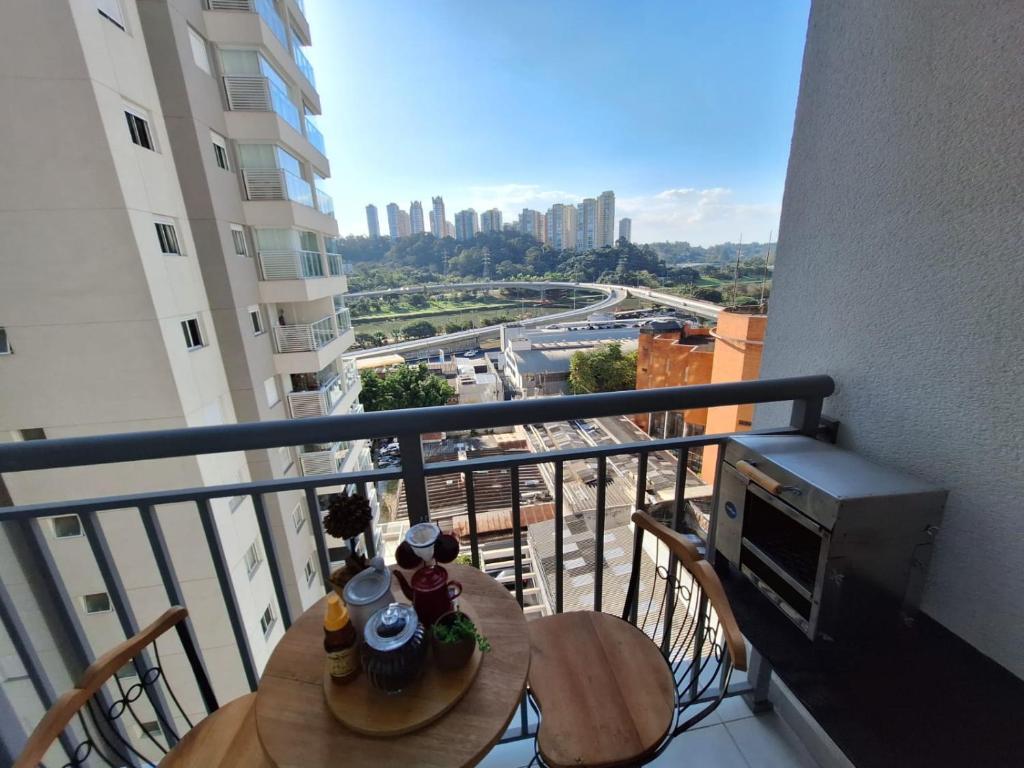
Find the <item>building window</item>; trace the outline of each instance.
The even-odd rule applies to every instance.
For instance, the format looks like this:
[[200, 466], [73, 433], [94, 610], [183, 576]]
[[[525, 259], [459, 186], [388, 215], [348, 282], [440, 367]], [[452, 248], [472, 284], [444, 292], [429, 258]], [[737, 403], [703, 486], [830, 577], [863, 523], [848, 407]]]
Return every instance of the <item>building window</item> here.
[[300, 531], [304, 524], [306, 519], [304, 511], [301, 504], [297, 504], [293, 510], [292, 514], [294, 529], [296, 532]]
[[307, 582], [307, 585], [311, 585], [316, 576], [316, 568], [314, 564], [312, 556], [306, 561], [304, 570]]
[[328, 556], [329, 562], [334, 563], [344, 561], [351, 553], [347, 547], [328, 547]]
[[265, 394], [268, 406], [268, 407], [272, 407], [279, 403], [281, 398], [277, 384], [276, 377], [271, 377], [264, 381]]
[[211, 130], [211, 140], [214, 152], [215, 160], [218, 167], [225, 170], [230, 170], [230, 166], [227, 149], [227, 141], [221, 136]]
[[158, 721], [147, 721], [140, 723], [140, 729], [142, 733], [147, 734], [152, 737], [158, 737], [162, 736], [162, 731]]
[[123, 11], [119, 0], [97, 0], [97, 8], [99, 13], [124, 31], [125, 27], [125, 21]]
[[211, 70], [208, 52], [207, 42], [196, 30], [189, 26], [188, 31], [192, 53], [195, 64], [207, 74], [211, 74]]
[[125, 108], [125, 115], [130, 133], [131, 139], [134, 143], [147, 149], [155, 151], [155, 146], [148, 122], [143, 115], [136, 111]]
[[244, 229], [240, 226], [235, 225], [231, 225], [231, 231], [235, 254], [241, 256], [248, 256], [247, 242]]
[[204, 342], [202, 336], [198, 318], [191, 318], [181, 323], [186, 342], [187, 349], [191, 350], [200, 348], [204, 346]]
[[136, 678], [138, 678], [138, 672], [134, 662], [130, 660], [123, 665], [116, 673], [116, 677], [121, 680]]
[[18, 430], [18, 438], [23, 441], [38, 440], [45, 440], [46, 438], [45, 430], [42, 428], [30, 428]]
[[260, 619], [261, 628], [265, 636], [269, 634], [276, 621], [276, 618], [272, 604], [268, 604]]
[[54, 517], [52, 520], [55, 538], [70, 538], [82, 536], [82, 529], [80, 520], [76, 514]]
[[111, 604], [109, 596], [106, 592], [85, 594], [82, 599], [85, 612], [89, 614], [105, 613], [111, 611]]
[[8, 338], [6, 330], [4, 327], [0, 327], [0, 355], [9, 355], [13, 353], [13, 351]]
[[250, 318], [253, 334], [258, 336], [266, 332], [265, 330], [263, 318], [258, 306], [252, 306], [248, 308], [248, 313]]
[[175, 227], [173, 224], [162, 222], [156, 222], [155, 227], [161, 251], [164, 254], [180, 255], [181, 251]]
[[251, 578], [261, 563], [262, 559], [258, 541], [254, 541], [246, 551], [244, 556], [244, 560], [249, 577]]

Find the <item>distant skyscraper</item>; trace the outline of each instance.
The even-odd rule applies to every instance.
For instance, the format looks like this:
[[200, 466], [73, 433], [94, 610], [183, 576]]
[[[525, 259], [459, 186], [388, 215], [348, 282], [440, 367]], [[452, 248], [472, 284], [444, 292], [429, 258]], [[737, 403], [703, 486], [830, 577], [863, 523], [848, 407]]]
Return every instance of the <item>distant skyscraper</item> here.
[[455, 229], [453, 223], [450, 221], [444, 221], [444, 237], [455, 237]]
[[576, 245], [577, 223], [577, 208], [572, 205], [554, 204], [545, 217], [546, 233], [545, 242], [558, 250], [574, 249]]
[[519, 219], [519, 232], [530, 235], [540, 242], [545, 242], [545, 219], [544, 215], [538, 211], [524, 208], [521, 213]]
[[595, 237], [595, 247], [613, 246], [615, 242], [615, 197], [613, 191], [604, 191], [597, 200], [597, 213]]
[[502, 213], [498, 208], [493, 208], [480, 214], [480, 226], [482, 232], [497, 232], [502, 231], [503, 227], [502, 222]]
[[432, 197], [432, 210], [430, 216], [430, 231], [435, 237], [442, 238], [445, 236], [445, 228], [446, 218], [444, 202], [442, 196]]
[[411, 235], [411, 218], [409, 213], [399, 208], [398, 213], [398, 237], [407, 237]]
[[455, 214], [455, 234], [456, 240], [463, 241], [471, 241], [480, 229], [478, 215], [474, 209], [466, 209]]
[[388, 221], [389, 232], [391, 239], [397, 239], [402, 236], [400, 230], [399, 223], [401, 210], [396, 203], [389, 203], [386, 208]]
[[594, 198], [587, 198], [577, 206], [577, 240], [576, 247], [581, 250], [590, 250], [597, 247], [597, 223], [598, 201]]
[[631, 218], [622, 218], [619, 222], [619, 239], [623, 239], [627, 242], [632, 242], [631, 235]]
[[366, 206], [366, 212], [368, 231], [369, 237], [373, 239], [380, 237], [380, 230], [377, 206], [370, 204]]
[[411, 201], [409, 213], [411, 228], [411, 234], [423, 233], [425, 231], [422, 205], [420, 201]]

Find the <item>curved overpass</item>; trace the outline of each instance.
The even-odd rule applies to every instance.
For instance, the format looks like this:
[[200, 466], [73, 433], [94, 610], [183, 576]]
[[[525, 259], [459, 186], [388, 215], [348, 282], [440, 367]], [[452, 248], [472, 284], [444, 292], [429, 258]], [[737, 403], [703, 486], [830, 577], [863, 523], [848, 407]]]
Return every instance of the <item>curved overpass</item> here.
[[[466, 283], [429, 284], [347, 294], [346, 298], [372, 298], [387, 295], [432, 292], [443, 290], [490, 290], [509, 287], [542, 290], [550, 288], [569, 289], [581, 288], [606, 294], [604, 299], [580, 308], [529, 319], [517, 321], [517, 325], [529, 327], [587, 317], [593, 312], [612, 309], [630, 296], [677, 309], [708, 319], [715, 319], [723, 308], [714, 304], [641, 288], [593, 283], [522, 281], [482, 281]], [[348, 357], [364, 358], [390, 354], [404, 354], [422, 350], [451, 349], [466, 343], [500, 335], [501, 324], [401, 342], [370, 349], [353, 351]]]

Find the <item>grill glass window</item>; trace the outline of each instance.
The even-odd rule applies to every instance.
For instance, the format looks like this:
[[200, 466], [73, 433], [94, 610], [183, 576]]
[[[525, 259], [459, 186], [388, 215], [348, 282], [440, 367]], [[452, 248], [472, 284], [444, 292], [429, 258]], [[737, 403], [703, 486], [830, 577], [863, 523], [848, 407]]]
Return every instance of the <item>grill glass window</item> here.
[[8, 339], [6, 329], [0, 326], [0, 355], [12, 354], [12, 350]]
[[125, 114], [130, 133], [131, 138], [134, 143], [147, 149], [155, 150], [148, 123], [143, 117], [135, 113], [126, 110]]
[[262, 316], [258, 308], [250, 308], [249, 314], [254, 335], [264, 334], [265, 330], [263, 323]]
[[171, 224], [157, 222], [155, 226], [161, 251], [162, 253], [179, 255], [181, 253], [175, 227]]
[[247, 550], [244, 557], [246, 568], [250, 578], [262, 562], [258, 544], [257, 542], [253, 542]]
[[98, 593], [87, 594], [83, 596], [83, 602], [86, 613], [91, 614], [109, 612], [111, 609], [111, 605], [109, 595], [103, 591]]
[[268, 633], [275, 623], [276, 618], [274, 613], [272, 604], [269, 604], [263, 613], [260, 620], [261, 628], [265, 636]]
[[305, 573], [307, 581], [307, 584], [311, 584], [316, 576], [316, 569], [313, 563], [312, 557], [306, 561], [305, 568]]
[[244, 229], [232, 227], [232, 238], [236, 255], [244, 256], [248, 255], [246, 239]]
[[200, 330], [199, 323], [197, 318], [191, 318], [181, 323], [186, 342], [187, 349], [195, 349], [203, 346], [203, 340]]
[[77, 537], [82, 535], [82, 530], [80, 521], [77, 515], [64, 515], [66, 516], [55, 517], [52, 522], [56, 538], [68, 538]]

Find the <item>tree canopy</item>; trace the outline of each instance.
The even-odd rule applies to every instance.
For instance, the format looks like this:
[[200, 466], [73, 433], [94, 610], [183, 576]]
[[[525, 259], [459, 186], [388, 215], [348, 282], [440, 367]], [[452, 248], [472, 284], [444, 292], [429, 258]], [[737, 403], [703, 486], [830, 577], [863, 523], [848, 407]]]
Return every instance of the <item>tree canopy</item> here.
[[636, 389], [636, 380], [637, 352], [623, 353], [621, 345], [616, 342], [593, 350], [577, 352], [570, 359], [569, 387], [572, 394], [583, 394]]
[[443, 377], [431, 373], [424, 363], [417, 366], [402, 366], [383, 374], [370, 370], [364, 370], [361, 374], [362, 391], [360, 395], [360, 401], [367, 412], [445, 405], [456, 392]]

